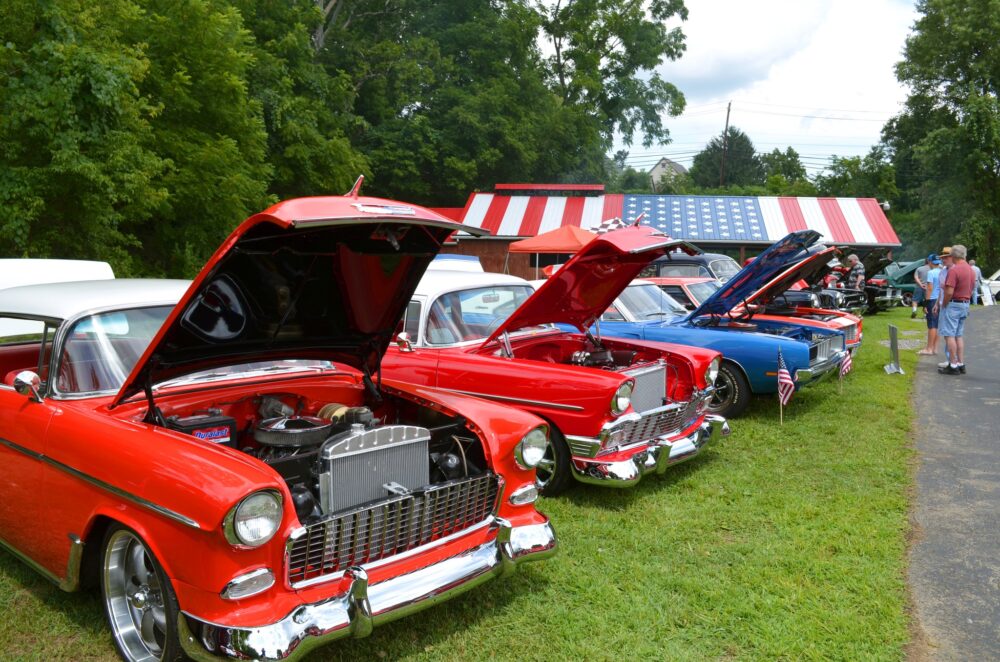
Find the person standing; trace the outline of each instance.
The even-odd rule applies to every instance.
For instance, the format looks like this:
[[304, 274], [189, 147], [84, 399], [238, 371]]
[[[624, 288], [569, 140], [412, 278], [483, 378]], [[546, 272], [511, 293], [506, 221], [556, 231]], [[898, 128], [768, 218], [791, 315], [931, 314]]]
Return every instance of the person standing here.
[[846, 287], [865, 290], [865, 269], [863, 265], [856, 254], [852, 254], [848, 256], [848, 262], [850, 269], [847, 280]]
[[925, 260], [923, 265], [917, 268], [914, 274], [914, 281], [916, 286], [911, 300], [912, 306], [911, 319], [916, 317], [918, 306], [923, 307], [922, 304], [926, 297], [927, 276], [932, 267], [932, 258], [937, 259], [936, 255], [932, 253]]
[[978, 305], [983, 281], [981, 269], [976, 264], [976, 260], [969, 260], [968, 263], [972, 269], [975, 279], [971, 299], [971, 305]]
[[925, 348], [916, 353], [923, 355], [935, 355], [938, 338], [938, 309], [936, 305], [939, 289], [939, 278], [942, 271], [941, 266], [941, 261], [936, 254], [932, 253], [927, 258], [929, 269], [924, 280], [924, 308], [927, 327], [927, 340]]
[[939, 368], [939, 373], [953, 375], [966, 373], [964, 361], [964, 325], [968, 315], [971, 296], [975, 278], [972, 268], [965, 260], [967, 252], [964, 245], [953, 245], [950, 251], [952, 265], [948, 268], [942, 289], [942, 297], [940, 301], [940, 317], [939, 334], [946, 340], [949, 361], [948, 365]]

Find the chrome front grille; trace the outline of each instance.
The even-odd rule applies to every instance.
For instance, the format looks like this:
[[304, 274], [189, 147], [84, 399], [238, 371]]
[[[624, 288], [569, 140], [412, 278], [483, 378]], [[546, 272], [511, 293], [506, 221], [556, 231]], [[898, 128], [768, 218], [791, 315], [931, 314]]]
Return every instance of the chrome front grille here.
[[612, 426], [605, 429], [604, 434], [608, 434], [608, 441], [603, 452], [610, 452], [619, 447], [647, 441], [679, 431], [682, 426], [696, 415], [698, 404], [697, 399], [683, 403], [673, 403], [639, 415], [625, 415]]
[[635, 387], [632, 394], [631, 403], [634, 410], [641, 413], [663, 406], [666, 393], [666, 365], [661, 361], [654, 365], [642, 367], [637, 369], [622, 372], [635, 380]]
[[287, 562], [288, 581], [293, 586], [298, 586], [351, 567], [385, 559], [460, 532], [486, 520], [494, 511], [499, 493], [499, 481], [493, 473], [471, 478], [461, 479], [427, 487], [411, 494], [391, 498], [334, 515], [307, 527], [304, 535], [290, 541]]
[[834, 353], [844, 348], [844, 337], [840, 335], [832, 334], [831, 335], [823, 336], [810, 347], [810, 365], [815, 365], [826, 361], [832, 357]]

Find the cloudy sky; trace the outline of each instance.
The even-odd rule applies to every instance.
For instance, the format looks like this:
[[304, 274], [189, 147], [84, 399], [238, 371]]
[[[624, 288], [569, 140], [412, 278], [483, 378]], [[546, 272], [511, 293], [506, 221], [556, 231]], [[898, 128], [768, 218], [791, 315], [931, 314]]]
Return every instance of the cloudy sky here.
[[721, 134], [725, 124], [727, 103], [732, 102], [730, 124], [747, 133], [760, 153], [791, 146], [799, 153], [811, 176], [820, 170], [833, 153], [840, 156], [864, 155], [879, 139], [882, 124], [901, 109], [907, 91], [895, 80], [894, 65], [901, 59], [904, 41], [917, 18], [913, 0], [686, 0], [690, 18], [681, 24], [688, 48], [681, 59], [661, 66], [661, 75], [684, 91], [688, 108], [681, 117], [666, 119], [673, 143], [646, 149], [639, 144], [630, 146], [628, 164], [645, 171], [664, 156], [689, 167], [694, 156], [713, 137]]

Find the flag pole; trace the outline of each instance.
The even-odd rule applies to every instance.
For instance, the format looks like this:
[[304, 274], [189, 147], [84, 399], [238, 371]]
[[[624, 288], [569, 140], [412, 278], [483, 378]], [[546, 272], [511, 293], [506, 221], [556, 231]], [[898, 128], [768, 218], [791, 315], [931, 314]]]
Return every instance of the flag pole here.
[[779, 415], [780, 425], [783, 426], [783, 410], [784, 406], [781, 400], [780, 395], [779, 397]]

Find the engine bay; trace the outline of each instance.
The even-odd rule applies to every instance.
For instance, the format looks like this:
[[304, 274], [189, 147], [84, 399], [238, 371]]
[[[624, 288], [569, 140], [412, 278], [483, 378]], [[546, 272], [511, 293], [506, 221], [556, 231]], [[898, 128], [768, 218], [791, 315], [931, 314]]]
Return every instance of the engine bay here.
[[486, 474], [488, 466], [482, 444], [463, 419], [385, 392], [377, 402], [359, 389], [339, 390], [330, 394], [287, 391], [256, 392], [236, 397], [220, 397], [206, 401], [178, 403], [172, 407], [163, 402], [163, 427], [215, 444], [227, 446], [254, 457], [270, 466], [287, 483], [299, 521], [305, 526], [339, 512], [401, 495], [416, 494], [430, 487]]

